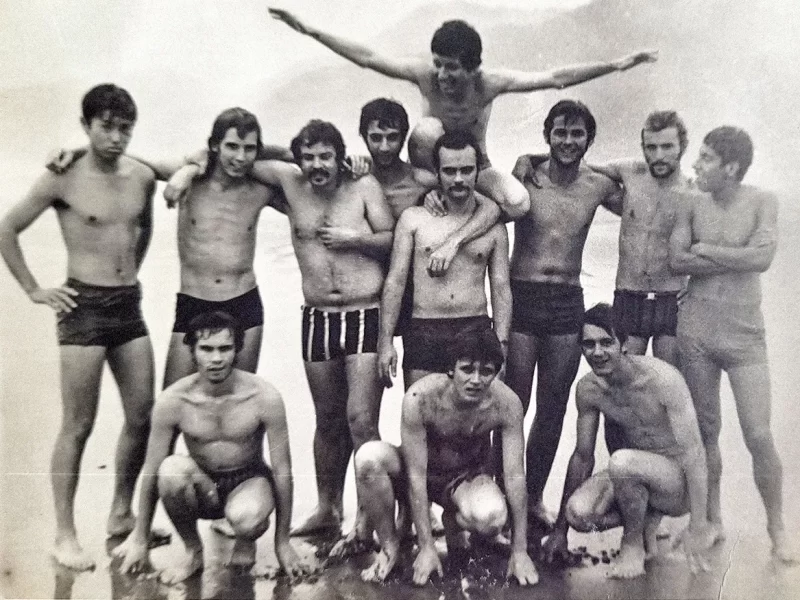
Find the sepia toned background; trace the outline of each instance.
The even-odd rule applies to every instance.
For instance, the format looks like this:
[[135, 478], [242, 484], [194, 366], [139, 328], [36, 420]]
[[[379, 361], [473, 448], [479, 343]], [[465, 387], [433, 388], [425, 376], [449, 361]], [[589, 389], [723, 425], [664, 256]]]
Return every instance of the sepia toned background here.
[[[598, 134], [587, 158], [593, 161], [639, 155], [639, 129], [649, 111], [677, 109], [689, 128], [690, 144], [682, 165], [688, 174], [704, 133], [721, 123], [742, 126], [755, 138], [756, 156], [746, 181], [776, 191], [780, 198], [780, 246], [772, 267], [762, 278], [773, 383], [773, 423], [786, 474], [785, 495], [790, 532], [800, 532], [800, 444], [797, 402], [800, 377], [794, 350], [799, 347], [800, 176], [797, 155], [800, 132], [800, 43], [800, 8], [795, 0], [650, 0], [426, 2], [419, 0], [282, 0], [274, 5], [292, 9], [311, 23], [371, 45], [386, 53], [427, 55], [431, 33], [447, 18], [465, 18], [483, 35], [485, 65], [541, 70], [575, 62], [615, 58], [639, 48], [659, 48], [659, 62], [565, 90], [503, 97], [494, 104], [487, 146], [494, 165], [509, 171], [518, 154], [545, 149], [541, 132], [543, 117], [557, 99], [569, 97], [585, 101], [598, 119]], [[334, 122], [343, 131], [350, 153], [366, 152], [356, 133], [360, 107], [377, 95], [400, 99], [415, 122], [421, 111], [416, 88], [356, 67], [267, 16], [266, 3], [257, 1], [103, 0], [0, 0], [0, 212], [20, 199], [40, 171], [49, 150], [85, 143], [78, 120], [81, 96], [94, 84], [110, 81], [129, 89], [138, 104], [139, 118], [129, 151], [147, 158], [179, 157], [204, 145], [215, 115], [235, 104], [257, 113], [267, 141], [284, 145], [313, 116]], [[30, 303], [3, 266], [0, 271], [0, 596], [30, 598], [181, 597], [154, 584], [123, 582], [106, 569], [104, 526], [111, 493], [112, 451], [122, 415], [112, 378], [105, 376], [97, 425], [87, 447], [76, 505], [80, 538], [99, 560], [99, 570], [73, 578], [52, 567], [47, 555], [54, 528], [48, 474], [49, 456], [59, 423], [58, 358], [53, 317], [49, 309]], [[486, 587], [480, 597], [683, 598], [790, 598], [800, 594], [800, 574], [770, 566], [764, 518], [728, 388], [724, 385], [723, 494], [729, 540], [714, 551], [714, 572], [692, 581], [681, 561], [660, 561], [646, 578], [626, 583], [606, 583], [600, 567], [543, 575], [543, 583], [532, 591]], [[256, 267], [267, 316], [259, 373], [277, 385], [287, 405], [296, 481], [295, 518], [307, 513], [316, 501], [310, 448], [314, 415], [300, 360], [299, 335], [300, 280], [285, 218], [266, 212], [260, 223]], [[153, 242], [141, 273], [145, 316], [151, 331], [159, 381], [171, 329], [178, 278], [174, 212], [167, 209], [158, 196]], [[369, 597], [437, 598], [439, 590], [359, 585], [347, 569], [318, 583], [285, 590], [264, 579], [242, 589], [206, 573], [199, 593], [204, 597], [360, 598]], [[589, 235], [582, 274], [587, 304], [611, 298], [616, 261], [617, 219], [600, 211]], [[43, 286], [56, 285], [64, 280], [65, 256], [54, 214], [45, 214], [20, 239], [31, 269]], [[569, 410], [546, 502], [556, 509], [574, 436], [574, 409]], [[397, 384], [385, 397], [380, 430], [390, 442], [398, 439], [400, 393]], [[271, 564], [271, 531], [259, 544], [259, 561]], [[178, 552], [174, 547], [153, 552], [155, 566], [162, 566]], [[345, 495], [350, 519], [355, 500], [351, 482]]]

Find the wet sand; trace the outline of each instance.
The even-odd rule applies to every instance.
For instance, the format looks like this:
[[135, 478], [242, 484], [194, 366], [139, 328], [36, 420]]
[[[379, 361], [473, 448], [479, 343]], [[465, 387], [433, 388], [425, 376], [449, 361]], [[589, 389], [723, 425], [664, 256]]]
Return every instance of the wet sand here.
[[[580, 567], [563, 570], [540, 569], [541, 583], [529, 589], [503, 585], [504, 559], [487, 556], [470, 566], [465, 577], [452, 574], [421, 589], [410, 586], [409, 562], [384, 586], [361, 583], [357, 573], [369, 560], [365, 555], [326, 570], [316, 581], [292, 584], [263, 577], [235, 576], [220, 566], [232, 544], [203, 527], [207, 569], [179, 588], [166, 588], [152, 579], [139, 581], [116, 573], [109, 565], [104, 528], [112, 489], [113, 451], [122, 418], [117, 392], [109, 373], [104, 375], [98, 420], [85, 452], [75, 514], [81, 541], [99, 562], [96, 571], [77, 574], [56, 567], [48, 555], [55, 524], [48, 475], [49, 456], [59, 423], [58, 360], [53, 318], [48, 309], [30, 304], [5, 269], [0, 269], [2, 363], [2, 542], [0, 546], [0, 587], [5, 598], [263, 598], [289, 599], [390, 598], [413, 600], [452, 598], [792, 598], [800, 594], [800, 569], [776, 568], [770, 561], [764, 514], [750, 472], [750, 463], [736, 419], [730, 391], [723, 385], [724, 421], [722, 449], [724, 459], [723, 502], [729, 539], [712, 551], [712, 572], [692, 578], [681, 555], [660, 558], [650, 564], [647, 576], [628, 582], [607, 581], [603, 550], [610, 554], [618, 545], [620, 530], [594, 535], [570, 535], [571, 547], [586, 546], [588, 556]], [[309, 512], [316, 502], [312, 457], [313, 411], [300, 360], [298, 320], [301, 301], [299, 277], [284, 218], [269, 214], [260, 223], [257, 270], [267, 317], [259, 374], [278, 385], [287, 406], [295, 476], [295, 521]], [[782, 247], [771, 270], [764, 277], [766, 316], [772, 362], [774, 432], [784, 464], [787, 524], [794, 539], [800, 514], [796, 500], [800, 491], [797, 463], [800, 453], [794, 398], [798, 383], [797, 370], [786, 359], [797, 342], [798, 320], [787, 308], [800, 289], [794, 274], [793, 249], [799, 241], [796, 218], [784, 215]], [[178, 272], [175, 242], [175, 214], [159, 205], [153, 243], [141, 275], [145, 316], [150, 328], [160, 380], [172, 319]], [[616, 223], [604, 214], [597, 219], [586, 250], [586, 305], [610, 297], [613, 281]], [[48, 214], [23, 235], [22, 242], [31, 266], [41, 282], [55, 283], [63, 280], [64, 256], [54, 217]], [[575, 411], [572, 402], [565, 421], [564, 434], [545, 499], [550, 508], [557, 508], [568, 458], [574, 442]], [[389, 441], [398, 441], [400, 382], [384, 396], [380, 432]], [[275, 568], [271, 529], [258, 543], [258, 568]], [[171, 545], [151, 552], [156, 569], [170, 563], [183, 551], [176, 537]], [[346, 491], [347, 518], [352, 520], [355, 497], [351, 474]], [[296, 548], [312, 559], [315, 547], [296, 540]], [[160, 508], [155, 524], [171, 528]], [[606, 450], [598, 445], [598, 465], [604, 465]], [[680, 530], [683, 520], [669, 522], [672, 531]]]

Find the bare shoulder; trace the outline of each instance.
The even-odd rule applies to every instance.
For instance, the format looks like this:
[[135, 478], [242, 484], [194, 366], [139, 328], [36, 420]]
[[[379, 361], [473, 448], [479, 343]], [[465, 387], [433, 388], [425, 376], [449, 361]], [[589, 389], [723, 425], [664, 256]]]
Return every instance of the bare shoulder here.
[[750, 185], [742, 185], [740, 189], [743, 197], [757, 206], [769, 209], [776, 209], [778, 205], [778, 197], [774, 192]]
[[154, 184], [156, 180], [155, 172], [148, 166], [127, 156], [124, 155], [119, 158], [119, 166], [121, 174], [134, 178], [138, 181], [147, 186]]
[[576, 390], [575, 394], [576, 402], [576, 406], [579, 411], [597, 407], [599, 399], [604, 395], [605, 390], [599, 378], [591, 372], [580, 378], [576, 385]]
[[450, 380], [445, 374], [435, 373], [426, 376], [414, 383], [406, 392], [403, 399], [403, 404], [404, 412], [410, 409], [418, 413], [423, 420], [427, 420], [432, 415], [433, 411], [432, 406], [438, 399], [445, 390]]
[[661, 389], [666, 395], [671, 397], [683, 391], [686, 387], [685, 381], [682, 375], [678, 369], [665, 361], [648, 355], [642, 356], [629, 356], [635, 362], [645, 377], [647, 384], [655, 386]]
[[513, 423], [520, 422], [523, 417], [522, 404], [518, 396], [506, 383], [495, 378], [490, 386], [490, 390], [505, 421]]
[[416, 229], [419, 225], [429, 214], [427, 210], [423, 207], [415, 206], [411, 206], [402, 212], [398, 221], [398, 226], [402, 225], [408, 229]]
[[352, 190], [359, 192], [364, 197], [376, 196], [383, 197], [383, 189], [377, 179], [372, 174], [368, 174], [354, 180], [348, 180], [345, 184]]
[[183, 399], [186, 395], [191, 384], [191, 376], [177, 381], [160, 393], [157, 398], [153, 410], [153, 420], [157, 419], [161, 422], [177, 422], [183, 403]]
[[612, 188], [617, 186], [616, 182], [605, 174], [596, 171], [592, 169], [584, 163], [580, 166], [579, 176], [584, 185], [597, 190], [603, 194]]

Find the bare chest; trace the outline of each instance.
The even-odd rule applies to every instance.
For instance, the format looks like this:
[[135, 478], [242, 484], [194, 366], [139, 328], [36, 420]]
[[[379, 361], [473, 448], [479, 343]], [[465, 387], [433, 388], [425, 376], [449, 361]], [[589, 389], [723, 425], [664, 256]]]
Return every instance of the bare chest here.
[[728, 207], [719, 206], [708, 198], [704, 201], [695, 205], [692, 222], [693, 241], [699, 241], [724, 246], [743, 246], [749, 239], [757, 224], [757, 208], [744, 202]]
[[232, 235], [239, 236], [254, 235], [259, 215], [265, 204], [264, 194], [251, 191], [214, 193], [209, 190], [201, 190], [191, 195], [180, 207], [179, 226], [183, 233], [199, 232], [205, 235], [220, 236]]
[[63, 203], [55, 203], [56, 208], [68, 208], [59, 212], [65, 223], [101, 228], [107, 226], [122, 225], [128, 226], [137, 224], [146, 208], [147, 196], [142, 186], [125, 177], [108, 177], [100, 178], [88, 177], [72, 183], [64, 194]]
[[184, 407], [180, 427], [184, 434], [200, 442], [208, 443], [220, 441], [234, 441], [255, 436], [261, 426], [261, 421], [257, 413], [248, 401], [240, 401], [236, 405], [204, 403], [200, 404], [188, 404]]
[[537, 189], [527, 185], [531, 199], [531, 207], [526, 218], [527, 224], [538, 232], [555, 234], [561, 236], [571, 236], [587, 232], [601, 199], [600, 194], [586, 186], [572, 186], [565, 188], [557, 188], [553, 186], [548, 186], [543, 189]]
[[316, 198], [299, 203], [293, 207], [291, 215], [294, 237], [300, 240], [311, 240], [318, 236], [321, 227], [339, 227], [353, 229], [362, 233], [372, 231], [366, 218], [364, 203], [358, 197], [345, 198], [338, 195], [330, 201]]

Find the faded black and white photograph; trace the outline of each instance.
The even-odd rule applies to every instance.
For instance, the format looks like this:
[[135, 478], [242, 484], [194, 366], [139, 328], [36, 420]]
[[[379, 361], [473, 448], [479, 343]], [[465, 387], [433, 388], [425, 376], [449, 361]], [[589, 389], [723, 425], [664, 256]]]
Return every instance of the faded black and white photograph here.
[[0, 494], [0, 598], [337, 600], [616, 599], [790, 599], [800, 595], [800, 420], [794, 406], [800, 379], [792, 358], [800, 336], [794, 298], [800, 295], [800, 176], [791, 153], [799, 133], [800, 5], [790, 0], [168, 0], [0, 0]]

